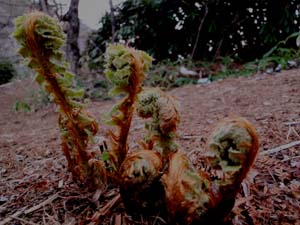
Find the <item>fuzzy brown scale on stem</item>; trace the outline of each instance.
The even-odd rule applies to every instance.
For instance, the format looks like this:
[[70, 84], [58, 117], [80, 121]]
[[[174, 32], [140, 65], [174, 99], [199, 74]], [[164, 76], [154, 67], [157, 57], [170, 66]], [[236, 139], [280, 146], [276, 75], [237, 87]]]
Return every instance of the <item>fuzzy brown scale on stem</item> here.
[[160, 202], [163, 196], [163, 189], [159, 181], [163, 167], [162, 159], [159, 153], [149, 150], [141, 150], [130, 154], [123, 162], [120, 168], [119, 175], [120, 189], [122, 197], [126, 206], [128, 210], [138, 212], [145, 212], [150, 210], [154, 210], [153, 207]]
[[168, 168], [167, 172], [163, 175], [161, 180], [165, 189], [165, 199], [170, 221], [174, 223], [185, 224], [190, 224], [196, 221], [201, 222], [205, 221], [205, 217], [209, 210], [214, 204], [211, 182], [207, 174], [201, 171], [197, 171], [191, 163], [186, 154], [181, 151], [169, 154]]
[[[75, 122], [71, 107], [70, 107], [55, 78], [55, 74], [49, 65], [49, 54], [41, 47], [42, 43], [38, 43], [43, 40], [38, 40], [38, 37], [36, 37], [36, 24], [37, 20], [44, 16], [44, 14], [39, 12], [35, 12], [29, 17], [25, 23], [25, 31], [27, 38], [27, 45], [31, 50], [34, 59], [41, 67], [39, 70], [40, 73], [44, 75], [45, 78], [49, 85], [48, 90], [49, 93], [54, 93], [55, 97], [54, 101], [61, 107], [63, 112], [68, 118], [71, 123], [66, 125], [72, 134], [75, 138], [74, 141], [78, 149], [85, 148], [84, 143], [80, 143], [78, 140], [80, 139], [80, 135], [78, 132], [78, 127], [76, 122]], [[78, 157], [76, 161], [79, 161], [79, 164], [82, 164], [81, 158], [89, 159], [82, 151], [77, 152], [82, 156]], [[70, 152], [71, 149], [64, 149], [64, 152]], [[71, 169], [74, 169], [74, 164]]]

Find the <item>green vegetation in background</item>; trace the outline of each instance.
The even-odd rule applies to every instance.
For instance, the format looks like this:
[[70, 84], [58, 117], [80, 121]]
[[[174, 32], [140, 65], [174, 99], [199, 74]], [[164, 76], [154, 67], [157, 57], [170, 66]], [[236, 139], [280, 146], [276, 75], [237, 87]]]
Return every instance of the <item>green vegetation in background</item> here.
[[[286, 1], [262, 0], [253, 0], [235, 1], [231, 0], [219, 1], [210, 0], [202, 1], [164, 0], [146, 1], [126, 0], [122, 4], [116, 5], [114, 10], [115, 30], [114, 38], [116, 42], [120, 41], [139, 49], [146, 51], [158, 61], [169, 59], [174, 61], [182, 57], [186, 58], [191, 57], [196, 60], [209, 61], [221, 57], [232, 56], [236, 55], [243, 63], [260, 58], [277, 43], [292, 33], [299, 31], [299, 14], [300, 2], [296, 0]], [[90, 65], [96, 66], [101, 65], [103, 53], [106, 47], [106, 43], [112, 42], [113, 38], [111, 24], [111, 15], [109, 11], [99, 20], [99, 29], [93, 34], [88, 42], [88, 52], [90, 59]], [[295, 48], [294, 43], [287, 43], [287, 48]], [[195, 47], [195, 54], [192, 53]]]
[[0, 59], [0, 85], [9, 82], [17, 73], [13, 65], [9, 60], [5, 59]]
[[297, 38], [295, 47], [297, 44], [298, 46], [297, 41], [300, 36], [300, 32], [295, 32], [290, 35], [284, 39], [285, 40], [280, 41], [266, 53], [263, 55], [262, 59], [259, 60], [259, 64], [258, 66], [259, 70], [265, 70], [268, 66], [269, 65], [273, 63], [281, 65], [283, 69], [287, 69], [289, 60], [299, 60], [300, 58], [300, 50], [296, 48], [287, 48], [286, 46], [288, 42], [290, 42], [295, 43], [294, 41], [297, 36]]
[[29, 104], [24, 101], [21, 101], [17, 100], [14, 105], [13, 107], [13, 111], [16, 112], [32, 112], [32, 109]]
[[265, 72], [267, 68], [271, 67], [275, 68], [276, 66], [280, 65], [282, 69], [290, 69], [289, 62], [293, 61], [297, 64], [300, 59], [300, 49], [290, 48], [286, 44], [290, 42], [295, 43], [296, 36], [300, 41], [300, 32], [295, 32], [276, 44], [268, 52], [264, 54], [262, 58], [242, 64], [238, 58], [233, 58], [228, 56], [219, 58], [218, 60], [212, 61], [199, 61], [188, 59], [177, 61], [164, 60], [156, 65], [149, 73], [149, 75], [145, 81], [148, 86], [159, 86], [168, 89], [188, 84], [195, 84], [199, 78], [197, 75], [193, 78], [180, 76], [179, 70], [180, 66], [184, 65], [193, 71], [202, 70], [202, 77], [208, 77], [210, 81], [221, 79], [228, 77], [247, 76], [260, 72]]

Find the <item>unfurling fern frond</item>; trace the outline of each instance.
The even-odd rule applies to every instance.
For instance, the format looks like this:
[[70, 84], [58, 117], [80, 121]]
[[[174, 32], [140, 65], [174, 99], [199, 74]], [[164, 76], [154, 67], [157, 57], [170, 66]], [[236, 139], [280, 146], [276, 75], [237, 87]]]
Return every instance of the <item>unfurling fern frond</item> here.
[[246, 176], [252, 165], [256, 157], [259, 147], [258, 136], [253, 126], [245, 119], [238, 117], [223, 119], [215, 128], [208, 143], [209, 147], [209, 156], [208, 158], [213, 168], [214, 168], [223, 174], [220, 178], [215, 181], [217, 186], [220, 188], [221, 193], [224, 193], [224, 198], [235, 198], [236, 195], [243, 180]]
[[59, 122], [62, 139], [62, 147], [69, 164], [69, 168], [72, 172], [74, 179], [88, 184], [90, 180], [90, 170], [88, 161], [92, 158], [87, 148], [89, 140], [98, 132], [98, 124], [92, 115], [83, 109], [83, 105], [80, 100], [83, 96], [83, 90], [77, 89], [73, 87], [74, 75], [66, 70], [68, 65], [64, 59], [64, 55], [60, 49], [64, 42], [64, 37], [63, 32], [58, 23], [58, 21], [40, 12], [34, 12], [17, 18], [15, 22], [16, 29], [14, 35], [20, 46], [19, 52], [26, 60], [29, 67], [36, 71], [36, 75], [35, 79], [44, 89], [49, 94], [51, 98], [57, 105], [59, 113]]
[[119, 168], [126, 156], [128, 149], [127, 139], [134, 110], [134, 104], [137, 98], [137, 94], [141, 91], [141, 87], [143, 79], [151, 64], [152, 58], [145, 53], [122, 45], [111, 45], [107, 48], [106, 55], [106, 77], [112, 82], [114, 86], [110, 93], [114, 95], [125, 94], [125, 97], [113, 107], [110, 113], [110, 119], [109, 123], [118, 127], [118, 131], [116, 132], [110, 131], [111, 147], [109, 154], [110, 154], [110, 159], [116, 169]]
[[236, 196], [239, 190], [241, 183], [246, 176], [257, 154], [259, 145], [257, 135], [255, 130], [249, 122], [242, 118], [236, 117], [225, 119], [218, 124], [212, 133], [209, 143], [210, 165], [222, 175], [220, 178], [211, 176], [208, 172], [198, 171], [192, 166], [187, 157], [183, 152], [179, 152], [171, 154], [168, 161], [168, 167], [167, 171], [162, 177], [162, 182], [165, 188], [166, 201], [170, 219], [174, 222], [179, 222], [179, 224], [196, 224], [219, 225], [225, 223], [234, 205]]
[[147, 118], [151, 117], [152, 119], [151, 123], [145, 125], [149, 133], [146, 139], [148, 149], [152, 149], [155, 142], [159, 143], [158, 144], [158, 151], [162, 153], [163, 157], [166, 158], [170, 152], [176, 152], [178, 147], [174, 140], [176, 133], [177, 127], [179, 123], [180, 119], [179, 114], [179, 104], [177, 100], [163, 92], [157, 88], [150, 88], [142, 91], [139, 95], [137, 103], [137, 111], [139, 116], [143, 118]]

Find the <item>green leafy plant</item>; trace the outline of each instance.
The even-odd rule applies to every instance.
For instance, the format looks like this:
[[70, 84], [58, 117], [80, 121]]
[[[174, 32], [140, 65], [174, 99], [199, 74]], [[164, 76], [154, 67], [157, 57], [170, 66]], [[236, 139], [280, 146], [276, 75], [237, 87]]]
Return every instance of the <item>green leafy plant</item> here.
[[[28, 66], [36, 71], [36, 80], [51, 97], [58, 107], [60, 129], [62, 141], [62, 149], [67, 159], [69, 168], [73, 175], [74, 180], [87, 186], [91, 189], [100, 189], [109, 184], [118, 185], [122, 199], [128, 211], [143, 213], [160, 209], [166, 210], [170, 222], [176, 224], [190, 224], [194, 223], [209, 224], [220, 224], [225, 221], [234, 204], [235, 198], [241, 183], [253, 163], [258, 150], [258, 140], [256, 132], [249, 122], [241, 118], [225, 119], [213, 130], [208, 149], [210, 164], [213, 170], [217, 170], [224, 175], [217, 178], [205, 171], [199, 171], [193, 166], [185, 152], [176, 141], [176, 132], [180, 120], [179, 111], [179, 104], [176, 99], [170, 96], [159, 89], [143, 88], [142, 83], [151, 63], [152, 58], [145, 53], [122, 45], [109, 45], [106, 52], [106, 76], [113, 85], [110, 94], [124, 97], [111, 110], [105, 120], [113, 127], [108, 132], [108, 144], [102, 152], [97, 149], [93, 149], [89, 143], [93, 142], [98, 130], [98, 124], [92, 115], [85, 110], [81, 100], [84, 91], [75, 89], [72, 85], [74, 75], [67, 71], [67, 66], [60, 48], [64, 41], [64, 37], [60, 28], [55, 20], [39, 12], [36, 12], [19, 17], [16, 21], [16, 30], [14, 35], [21, 47], [19, 53], [28, 60]], [[145, 125], [147, 133], [138, 150], [134, 152], [129, 150], [128, 139], [132, 117], [135, 109], [140, 117], [148, 119]]]
[[33, 91], [32, 91], [30, 95], [31, 98], [30, 105], [33, 109], [34, 111], [39, 109], [45, 106], [50, 103], [49, 95], [41, 88], [38, 89]]
[[299, 37], [300, 32], [295, 32], [290, 35], [283, 40], [278, 42], [275, 46], [274, 46], [266, 53], [263, 56], [259, 61], [258, 68], [260, 70], [264, 70], [269, 66], [275, 63], [276, 65], [280, 64], [284, 70], [285, 69], [288, 68], [288, 61], [297, 59], [300, 57], [300, 53], [299, 49], [295, 49], [286, 47], [285, 46], [289, 40]]
[[0, 85], [8, 82], [16, 75], [16, 71], [13, 65], [9, 60], [1, 59], [0, 60]]
[[13, 108], [14, 111], [17, 112], [31, 112], [32, 110], [29, 104], [23, 101], [21, 101], [17, 100], [14, 105]]
[[160, 87], [166, 89], [166, 90], [176, 86], [176, 85], [181, 86], [179, 81], [177, 81], [179, 72], [178, 71], [178, 67], [180, 66], [178, 62], [172, 62], [167, 60], [163, 60], [165, 61], [160, 62], [154, 67], [149, 71], [149, 75], [145, 80], [145, 82], [144, 82], [146, 86], [156, 87]]

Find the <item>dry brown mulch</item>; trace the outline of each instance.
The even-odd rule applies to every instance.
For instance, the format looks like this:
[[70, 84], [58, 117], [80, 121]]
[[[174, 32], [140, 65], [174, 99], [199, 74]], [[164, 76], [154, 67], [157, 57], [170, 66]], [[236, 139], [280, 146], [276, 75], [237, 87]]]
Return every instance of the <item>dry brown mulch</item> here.
[[[194, 85], [174, 89], [169, 92], [181, 101], [181, 111], [182, 119], [178, 134], [178, 141], [187, 152], [196, 166], [200, 166], [201, 159], [210, 130], [217, 121], [227, 116], [238, 115], [245, 117], [255, 125], [260, 138], [260, 152], [254, 165], [248, 177], [243, 183], [232, 213], [233, 224], [300, 224], [300, 70], [289, 70], [276, 75], [265, 75], [261, 74], [245, 78], [230, 78], [204, 85]], [[93, 224], [94, 220], [101, 224], [166, 224], [164, 219], [160, 215], [148, 216], [131, 216], [126, 214], [118, 193], [118, 189], [110, 188], [94, 193], [90, 193], [72, 182], [70, 175], [66, 168], [66, 161], [60, 149], [59, 131], [57, 125], [57, 114], [53, 105], [49, 105], [32, 113], [12, 112], [14, 101], [26, 98], [36, 86], [31, 80], [25, 80], [0, 86], [0, 220], [0, 224]], [[141, 139], [143, 128], [142, 119], [134, 118], [129, 146], [133, 149], [138, 147], [136, 140]], [[90, 111], [100, 119], [101, 113], [109, 110], [113, 103], [109, 101], [95, 101], [90, 104]], [[102, 127], [101, 132], [106, 128]]]

